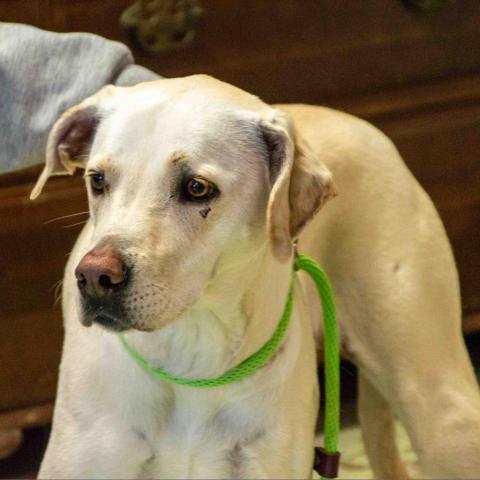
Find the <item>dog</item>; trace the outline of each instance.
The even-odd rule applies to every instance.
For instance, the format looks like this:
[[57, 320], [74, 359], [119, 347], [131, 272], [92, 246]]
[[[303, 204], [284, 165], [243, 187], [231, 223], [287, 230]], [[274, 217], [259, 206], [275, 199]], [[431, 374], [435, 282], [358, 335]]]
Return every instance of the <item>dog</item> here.
[[281, 346], [265, 367], [237, 383], [208, 389], [166, 383], [139, 367], [120, 344], [118, 332], [151, 364], [173, 375], [192, 379], [217, 377], [260, 349], [271, 336], [282, 314], [292, 275], [295, 239], [300, 252], [314, 257], [328, 272], [335, 292], [343, 355], [357, 365], [359, 373], [359, 416], [365, 446], [373, 471], [378, 478], [408, 478], [394, 441], [394, 418], [398, 418], [405, 427], [425, 475], [441, 478], [478, 478], [480, 474], [480, 393], [462, 336], [460, 295], [457, 271], [444, 228], [430, 200], [405, 165], [391, 141], [368, 122], [328, 108], [304, 105], [269, 105], [242, 90], [204, 75], [160, 80], [131, 87], [107, 87], [60, 116], [48, 138], [45, 167], [30, 196], [36, 198], [50, 176], [70, 174], [84, 168], [90, 215], [66, 265], [63, 292], [65, 336], [51, 437], [38, 475], [42, 478], [311, 478], [319, 394], [316, 370], [322, 335], [321, 306], [313, 283], [302, 273], [297, 274], [291, 322]]

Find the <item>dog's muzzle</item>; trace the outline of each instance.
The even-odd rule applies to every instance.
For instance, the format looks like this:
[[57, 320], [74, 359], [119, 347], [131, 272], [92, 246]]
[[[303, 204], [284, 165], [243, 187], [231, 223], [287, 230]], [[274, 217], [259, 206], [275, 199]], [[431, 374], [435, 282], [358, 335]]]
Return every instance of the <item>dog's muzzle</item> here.
[[125, 317], [122, 306], [122, 297], [129, 282], [130, 272], [118, 250], [110, 243], [103, 243], [94, 248], [84, 256], [76, 268], [75, 273], [78, 288], [82, 298], [83, 316], [82, 322], [86, 327], [95, 322], [110, 330], [121, 331], [129, 328], [129, 323]]

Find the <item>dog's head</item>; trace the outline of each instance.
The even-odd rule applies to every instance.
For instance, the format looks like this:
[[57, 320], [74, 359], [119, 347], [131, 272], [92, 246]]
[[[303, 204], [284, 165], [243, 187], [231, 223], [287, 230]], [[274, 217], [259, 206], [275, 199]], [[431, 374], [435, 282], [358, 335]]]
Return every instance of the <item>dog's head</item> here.
[[93, 232], [86, 250], [76, 269], [79, 294], [82, 300], [84, 324], [95, 321], [113, 330], [132, 328], [148, 331], [163, 327], [197, 302], [209, 287], [226, 275], [234, 279], [236, 266], [249, 265], [268, 249], [280, 263], [292, 258], [292, 242], [324, 202], [334, 194], [331, 175], [325, 166], [299, 137], [285, 113], [236, 88], [205, 76], [194, 76], [182, 79], [162, 80], [126, 88], [108, 87], [64, 113], [54, 126], [48, 138], [46, 165], [31, 195], [32, 199], [37, 197], [50, 176], [72, 174], [76, 168], [84, 169]]

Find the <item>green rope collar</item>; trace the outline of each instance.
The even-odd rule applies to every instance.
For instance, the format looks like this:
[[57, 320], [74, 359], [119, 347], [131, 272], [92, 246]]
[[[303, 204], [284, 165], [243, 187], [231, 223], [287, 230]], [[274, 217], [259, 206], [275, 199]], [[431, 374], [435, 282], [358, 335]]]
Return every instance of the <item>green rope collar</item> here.
[[263, 367], [270, 359], [277, 349], [284, 336], [289, 324], [292, 309], [294, 284], [294, 277], [293, 274], [284, 310], [278, 326], [270, 339], [256, 352], [243, 361], [220, 376], [212, 379], [195, 379], [183, 378], [174, 376], [159, 368], [151, 367], [145, 359], [132, 347], [127, 342], [123, 335], [119, 334], [121, 342], [132, 357], [141, 367], [156, 376], [168, 382], [193, 387], [213, 387], [230, 384], [238, 381], [252, 374]]
[[[327, 275], [312, 258], [304, 255], [297, 255], [294, 266], [294, 271], [303, 270], [311, 277], [315, 284], [321, 301], [324, 321], [325, 412], [324, 429], [324, 447], [320, 452], [320, 465], [315, 466], [321, 474], [330, 478], [334, 478], [338, 469], [339, 452], [337, 452], [339, 428], [340, 381], [339, 350], [338, 334], [332, 290]], [[193, 379], [177, 377], [159, 368], [152, 367], [126, 340], [123, 335], [119, 333], [119, 338], [126, 350], [138, 365], [148, 372], [168, 382], [191, 387], [214, 387], [230, 384], [246, 378], [266, 365], [278, 349], [289, 325], [292, 310], [295, 276], [292, 272], [292, 278], [283, 313], [275, 331], [269, 340], [256, 352], [236, 366], [216, 378], [210, 379]]]

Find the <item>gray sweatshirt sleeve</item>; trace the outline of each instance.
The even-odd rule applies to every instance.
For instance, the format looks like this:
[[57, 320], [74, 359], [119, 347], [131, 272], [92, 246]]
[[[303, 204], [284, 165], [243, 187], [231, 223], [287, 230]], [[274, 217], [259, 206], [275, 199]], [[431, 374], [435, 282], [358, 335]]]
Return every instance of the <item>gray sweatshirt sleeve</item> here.
[[125, 45], [89, 33], [74, 33], [62, 34], [47, 32], [27, 25], [0, 23], [0, 174], [28, 167], [43, 162], [46, 143], [49, 130], [61, 113], [97, 91], [105, 85], [110, 84], [125, 86], [147, 81], [158, 79], [158, 75], [142, 67], [134, 65], [132, 54]]

